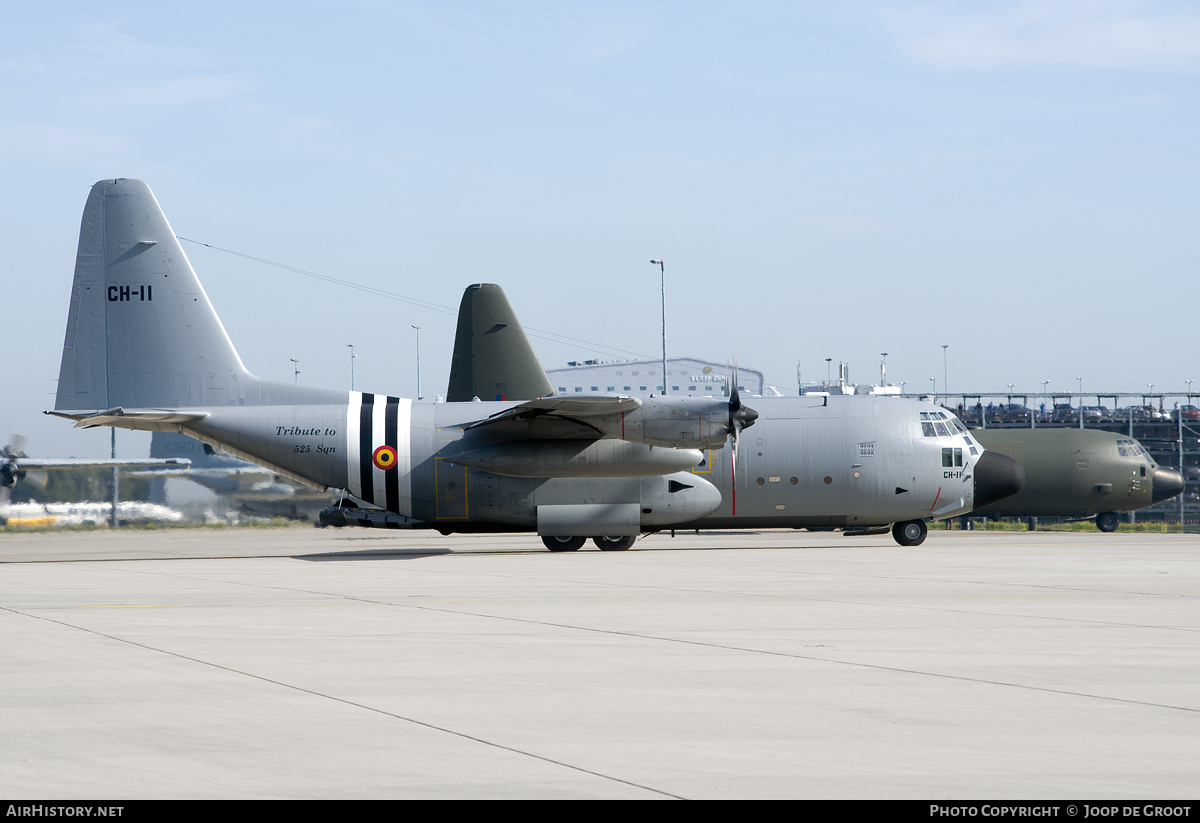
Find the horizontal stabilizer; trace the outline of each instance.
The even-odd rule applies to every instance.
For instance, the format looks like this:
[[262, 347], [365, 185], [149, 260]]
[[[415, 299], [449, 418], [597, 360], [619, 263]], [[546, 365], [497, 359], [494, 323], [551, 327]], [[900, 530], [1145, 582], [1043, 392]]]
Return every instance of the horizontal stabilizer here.
[[208, 416], [206, 412], [171, 409], [137, 409], [127, 410], [119, 407], [103, 411], [49, 411], [45, 413], [76, 421], [75, 428], [90, 428], [104, 426], [109, 426], [134, 430], [145, 430], [149, 431], [164, 430], [182, 424], [196, 422]]

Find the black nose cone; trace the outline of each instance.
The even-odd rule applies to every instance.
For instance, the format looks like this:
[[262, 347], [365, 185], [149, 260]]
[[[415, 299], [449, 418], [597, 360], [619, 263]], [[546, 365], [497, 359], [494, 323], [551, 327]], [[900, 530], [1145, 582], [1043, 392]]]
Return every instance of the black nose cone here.
[[1153, 473], [1152, 498], [1153, 502], [1157, 503], [1179, 495], [1184, 489], [1184, 481], [1182, 475], [1177, 471], [1160, 467], [1156, 467]]
[[1023, 467], [1015, 460], [1003, 454], [987, 449], [980, 457], [976, 464], [974, 474], [974, 508], [980, 509], [1000, 500], [1020, 492], [1024, 485], [1025, 479]]

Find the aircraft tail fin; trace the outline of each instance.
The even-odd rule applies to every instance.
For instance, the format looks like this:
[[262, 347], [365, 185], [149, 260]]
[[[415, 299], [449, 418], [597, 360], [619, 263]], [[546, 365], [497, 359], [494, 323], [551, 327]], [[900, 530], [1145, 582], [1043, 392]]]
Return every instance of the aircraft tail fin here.
[[191, 468], [193, 475], [205, 470], [227, 470], [240, 469], [252, 465], [248, 462], [184, 434], [165, 431], [154, 431], [151, 436], [150, 457], [170, 459], [186, 458], [191, 461]]
[[143, 181], [128, 179], [102, 180], [93, 186], [84, 208], [55, 409], [151, 408], [231, 404], [255, 379], [245, 368], [152, 192]]
[[474, 284], [465, 290], [460, 306], [447, 398], [448, 402], [465, 402], [477, 397], [484, 401], [501, 400], [523, 401], [552, 396], [555, 392], [527, 337], [502, 289], [495, 284]]

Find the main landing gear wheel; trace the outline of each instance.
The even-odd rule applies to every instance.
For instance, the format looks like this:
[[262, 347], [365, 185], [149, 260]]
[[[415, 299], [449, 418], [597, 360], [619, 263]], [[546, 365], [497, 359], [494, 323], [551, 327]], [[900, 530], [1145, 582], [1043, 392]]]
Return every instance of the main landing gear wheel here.
[[1096, 525], [1099, 530], [1103, 532], [1113, 532], [1118, 528], [1120, 521], [1119, 514], [1115, 512], [1105, 512], [1096, 515]]
[[576, 551], [582, 547], [586, 540], [584, 537], [561, 537], [543, 536], [542, 540], [545, 546], [552, 552]]
[[925, 540], [927, 533], [927, 527], [924, 521], [919, 520], [900, 522], [893, 524], [892, 535], [898, 544], [907, 547], [920, 545]]
[[596, 546], [603, 551], [623, 551], [632, 547], [636, 539], [635, 535], [627, 535], [625, 536], [599, 536], [592, 538]]

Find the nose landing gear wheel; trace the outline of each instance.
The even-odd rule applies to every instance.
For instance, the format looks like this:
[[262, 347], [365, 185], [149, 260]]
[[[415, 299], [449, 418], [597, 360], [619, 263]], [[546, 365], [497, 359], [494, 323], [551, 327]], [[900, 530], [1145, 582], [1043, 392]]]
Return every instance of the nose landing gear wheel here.
[[568, 537], [559, 537], [543, 536], [542, 540], [545, 546], [552, 552], [576, 551], [582, 547], [587, 538], [574, 536]]
[[593, 541], [598, 548], [603, 551], [622, 551], [631, 548], [637, 537], [632, 535], [611, 537], [607, 536], [598, 536], [593, 538]]
[[899, 522], [893, 525], [892, 534], [898, 544], [907, 547], [920, 545], [925, 540], [927, 533], [927, 527], [923, 520]]
[[1099, 530], [1103, 532], [1113, 532], [1118, 528], [1120, 521], [1119, 515], [1115, 512], [1105, 512], [1096, 515], [1096, 525]]

